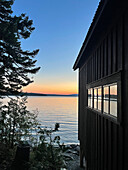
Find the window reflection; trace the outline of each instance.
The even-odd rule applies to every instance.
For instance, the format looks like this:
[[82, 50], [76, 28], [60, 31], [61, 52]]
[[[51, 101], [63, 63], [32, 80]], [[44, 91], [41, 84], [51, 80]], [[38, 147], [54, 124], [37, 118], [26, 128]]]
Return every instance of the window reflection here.
[[90, 108], [91, 102], [90, 97], [91, 99], [91, 91], [92, 90], [88, 89], [88, 105]]
[[110, 114], [117, 117], [117, 84], [113, 84], [115, 85], [111, 85], [110, 88]]
[[98, 110], [102, 111], [101, 110], [101, 106], [102, 98], [102, 91], [101, 87], [99, 88], [98, 89]]
[[[94, 108], [94, 109], [99, 111], [100, 112], [112, 115], [113, 116], [117, 117], [117, 83], [112, 83], [114, 84], [110, 84], [98, 87], [88, 89], [88, 107]], [[103, 90], [103, 95], [102, 92], [102, 88]], [[103, 101], [103, 106], [102, 104]]]
[[97, 109], [97, 88], [95, 88], [94, 91], [94, 109]]
[[92, 107], [92, 103], [93, 95], [93, 90], [92, 89], [88, 89], [88, 106], [91, 107]]
[[103, 103], [103, 112], [108, 113], [109, 113], [109, 86], [104, 86], [103, 90], [104, 90]]

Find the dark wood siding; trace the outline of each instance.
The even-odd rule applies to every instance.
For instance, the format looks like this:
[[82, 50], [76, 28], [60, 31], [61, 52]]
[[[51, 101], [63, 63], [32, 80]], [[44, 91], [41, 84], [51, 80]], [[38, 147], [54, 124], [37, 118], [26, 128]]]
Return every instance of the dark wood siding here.
[[123, 61], [123, 81], [122, 88], [123, 94], [122, 101], [123, 115], [124, 131], [124, 160], [123, 158], [124, 168], [125, 170], [128, 169], [128, 10], [127, 10], [124, 16], [124, 24], [123, 31], [124, 29], [123, 40], [123, 45], [124, 43], [123, 50], [123, 55], [124, 57], [122, 63]]
[[[80, 78], [80, 94], [79, 98], [80, 102], [80, 111], [79, 116], [80, 114], [79, 125], [80, 129], [79, 132], [79, 136], [82, 149], [83, 147], [84, 154], [89, 166], [89, 170], [123, 170], [123, 143], [124, 145], [123, 136], [123, 127], [122, 122], [118, 123], [112, 121], [106, 117], [104, 117], [96, 111], [92, 110], [87, 107], [87, 93], [86, 84], [92, 83], [105, 77], [120, 71], [123, 70], [124, 65], [123, 64], [125, 61], [125, 66], [127, 71], [125, 71], [125, 82], [123, 85], [124, 88], [127, 88], [125, 96], [128, 95], [128, 46], [125, 52], [125, 60], [123, 63], [123, 51], [124, 45], [123, 47], [124, 24], [124, 20], [121, 16], [117, 23], [116, 23], [110, 28], [105, 36], [100, 39], [99, 43], [96, 48], [88, 58], [84, 65], [80, 68], [79, 72]], [[125, 132], [125, 137], [128, 143], [128, 129]], [[128, 29], [128, 22], [125, 26], [125, 34]], [[128, 146], [125, 142], [126, 148], [128, 149]], [[128, 122], [128, 113], [127, 118], [126, 122]], [[125, 102], [127, 105], [128, 106], [128, 102]], [[128, 40], [128, 37], [125, 39]], [[125, 42], [126, 45], [128, 42]]]

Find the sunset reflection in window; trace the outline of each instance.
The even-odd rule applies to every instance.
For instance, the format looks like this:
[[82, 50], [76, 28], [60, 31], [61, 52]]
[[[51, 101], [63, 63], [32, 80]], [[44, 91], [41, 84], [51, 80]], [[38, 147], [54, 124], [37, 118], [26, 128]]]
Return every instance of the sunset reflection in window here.
[[92, 89], [88, 89], [88, 106], [91, 107], [92, 107], [92, 103], [93, 95], [93, 90]]
[[97, 88], [94, 88], [94, 109], [97, 109]]
[[102, 98], [102, 88], [100, 86], [98, 89], [98, 110], [102, 111], [101, 110], [101, 106]]
[[90, 107], [98, 111], [99, 112], [106, 114], [113, 115], [111, 116], [117, 117], [117, 83], [112, 83], [114, 84], [109, 84], [102, 86], [92, 88], [88, 89], [88, 107]]
[[117, 84], [113, 84], [115, 85], [111, 85], [110, 88], [110, 114], [117, 117]]
[[109, 86], [104, 86], [104, 90], [103, 103], [103, 112], [108, 113], [109, 113]]

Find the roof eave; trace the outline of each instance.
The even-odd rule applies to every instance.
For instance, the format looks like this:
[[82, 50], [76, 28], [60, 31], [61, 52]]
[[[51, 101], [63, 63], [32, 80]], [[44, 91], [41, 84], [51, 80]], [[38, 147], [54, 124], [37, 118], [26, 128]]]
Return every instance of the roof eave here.
[[73, 69], [74, 71], [79, 68], [80, 64], [80, 61], [82, 57], [83, 53], [85, 50], [89, 41], [96, 26], [98, 21], [99, 21], [101, 15], [103, 10], [104, 10], [104, 8], [106, 5], [108, 1], [108, 0], [105, 1], [101, 0], [99, 4], [96, 12], [90, 27], [89, 28], [88, 32], [82, 46], [75, 62], [73, 66]]

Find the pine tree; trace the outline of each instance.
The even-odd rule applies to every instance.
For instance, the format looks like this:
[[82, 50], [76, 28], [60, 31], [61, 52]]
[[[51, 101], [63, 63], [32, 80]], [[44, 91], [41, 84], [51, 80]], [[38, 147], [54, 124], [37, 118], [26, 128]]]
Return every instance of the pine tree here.
[[31, 25], [33, 25], [33, 21], [28, 18], [29, 17], [24, 14], [19, 15], [21, 16], [12, 16], [13, 11], [11, 7], [12, 7], [14, 0], [0, 0], [0, 94], [11, 94], [15, 92], [20, 92], [21, 88], [33, 82], [29, 77], [28, 74], [35, 74], [40, 68], [41, 67], [36, 67], [35, 64], [37, 60], [34, 59], [37, 54], [38, 54], [39, 50], [28, 51], [24, 51], [21, 47], [21, 38], [25, 39], [29, 38], [32, 32], [35, 28]]

